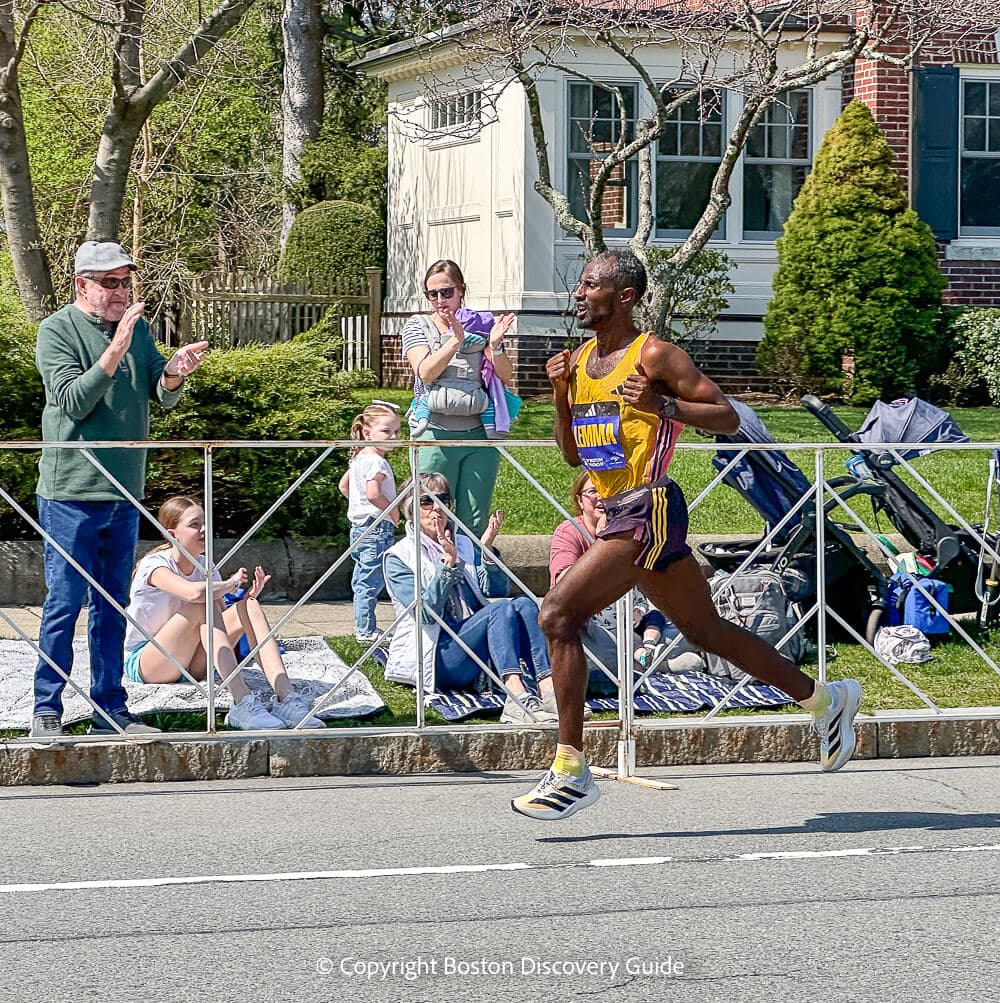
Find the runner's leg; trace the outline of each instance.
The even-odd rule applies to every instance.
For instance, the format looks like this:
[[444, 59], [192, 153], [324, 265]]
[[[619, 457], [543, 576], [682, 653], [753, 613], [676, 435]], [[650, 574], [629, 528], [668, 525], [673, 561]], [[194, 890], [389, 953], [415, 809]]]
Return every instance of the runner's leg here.
[[559, 715], [559, 743], [582, 749], [583, 711], [587, 684], [588, 670], [580, 635], [590, 617], [625, 594], [639, 580], [641, 571], [633, 564], [642, 547], [629, 534], [598, 540], [568, 571], [545, 597], [539, 615], [539, 625], [546, 636]]
[[814, 690], [814, 681], [759, 637], [720, 616], [714, 604], [704, 575], [693, 557], [686, 556], [669, 565], [665, 570], [657, 572], [642, 572], [640, 585], [643, 590], [662, 611], [666, 613], [688, 641], [700, 649], [718, 654], [761, 681], [778, 687], [798, 702], [810, 697]]

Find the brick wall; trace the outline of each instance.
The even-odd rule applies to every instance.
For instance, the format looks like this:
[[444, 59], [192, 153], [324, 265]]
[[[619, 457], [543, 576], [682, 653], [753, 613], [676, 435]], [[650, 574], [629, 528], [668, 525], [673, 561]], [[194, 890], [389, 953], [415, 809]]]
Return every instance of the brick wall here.
[[849, 87], [844, 90], [844, 105], [855, 99], [863, 101], [869, 108], [883, 132], [895, 156], [894, 166], [906, 181], [909, 174], [911, 119], [910, 75], [905, 69], [870, 60], [857, 60]]
[[[989, 307], [1000, 307], [1000, 261], [990, 260], [979, 261], [961, 260], [945, 260], [941, 257], [939, 263], [942, 271], [950, 284], [943, 294], [944, 301], [948, 304]], [[939, 250], [943, 252], [943, 247], [939, 246]]]
[[408, 363], [402, 356], [402, 341], [400, 333], [390, 334], [385, 333], [385, 324], [383, 320], [382, 351], [382, 384], [387, 387], [400, 388], [412, 387], [413, 381], [413, 373]]
[[754, 341], [711, 341], [697, 348], [693, 353], [696, 364], [727, 393], [758, 392], [770, 392], [774, 389], [770, 377], [760, 374], [756, 367], [756, 352], [758, 343]]
[[[867, 60], [858, 60], [854, 68], [845, 74], [843, 97], [844, 106], [856, 97], [866, 103], [885, 134], [895, 156], [894, 166], [905, 180], [909, 181], [912, 96], [910, 71]], [[939, 245], [939, 265], [950, 286], [944, 292], [945, 302], [958, 305], [1000, 307], [1000, 261], [978, 260], [945, 260], [945, 245]], [[993, 38], [972, 38], [956, 39], [945, 37], [937, 40], [922, 53], [921, 63], [949, 64], [955, 61], [986, 64], [998, 62]]]

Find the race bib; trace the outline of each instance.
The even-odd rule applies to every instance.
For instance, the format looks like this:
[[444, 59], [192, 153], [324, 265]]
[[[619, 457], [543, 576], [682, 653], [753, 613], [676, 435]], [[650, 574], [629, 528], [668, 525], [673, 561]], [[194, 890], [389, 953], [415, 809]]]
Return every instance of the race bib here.
[[595, 402], [597, 403], [572, 405], [572, 430], [579, 457], [586, 470], [601, 471], [624, 468], [626, 464], [625, 452], [620, 440], [620, 410], [617, 402]]

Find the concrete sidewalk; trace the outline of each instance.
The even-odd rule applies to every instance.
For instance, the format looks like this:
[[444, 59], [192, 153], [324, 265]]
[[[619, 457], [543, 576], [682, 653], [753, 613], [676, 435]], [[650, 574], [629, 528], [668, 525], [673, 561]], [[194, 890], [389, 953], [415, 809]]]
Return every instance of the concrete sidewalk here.
[[[331, 601], [304, 604], [278, 632], [279, 637], [328, 636], [354, 635], [353, 607], [351, 601]], [[30, 638], [37, 641], [42, 609], [39, 605], [21, 606], [0, 606], [0, 639], [7, 640], [21, 639], [21, 635], [3, 617], [8, 617]], [[292, 603], [264, 603], [263, 607], [272, 626], [288, 611], [294, 607]], [[378, 626], [383, 629], [391, 625], [393, 618], [391, 603], [379, 602], [376, 612]], [[85, 608], [81, 613], [76, 629], [77, 636], [85, 636], [87, 624], [87, 612]]]

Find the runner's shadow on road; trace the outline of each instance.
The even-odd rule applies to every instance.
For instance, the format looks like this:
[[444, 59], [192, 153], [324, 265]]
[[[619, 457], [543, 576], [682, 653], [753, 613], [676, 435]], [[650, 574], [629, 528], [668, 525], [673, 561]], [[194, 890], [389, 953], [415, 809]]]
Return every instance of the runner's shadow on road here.
[[708, 830], [704, 829], [642, 833], [598, 833], [589, 835], [540, 837], [538, 843], [570, 843], [612, 840], [682, 838], [701, 838], [709, 836], [726, 836], [836, 834], [906, 830], [953, 831], [976, 829], [1000, 829], [1000, 813], [980, 813], [974, 814], [915, 812], [836, 812], [821, 814], [796, 825]]

